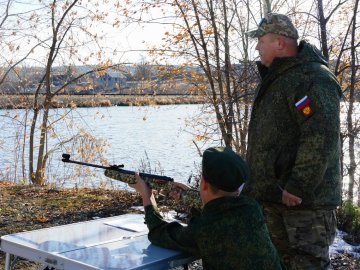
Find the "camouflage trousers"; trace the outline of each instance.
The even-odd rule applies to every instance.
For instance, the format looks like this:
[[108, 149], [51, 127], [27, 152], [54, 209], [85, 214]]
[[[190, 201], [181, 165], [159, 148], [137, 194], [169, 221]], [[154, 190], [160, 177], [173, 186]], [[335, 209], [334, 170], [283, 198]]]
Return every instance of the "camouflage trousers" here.
[[272, 240], [277, 249], [279, 254], [288, 270], [313, 270], [332, 269], [329, 256], [329, 246], [333, 243], [336, 232], [336, 221], [335, 210], [306, 210], [292, 209], [278, 204], [276, 205], [265, 205], [263, 208], [266, 221], [270, 234]]

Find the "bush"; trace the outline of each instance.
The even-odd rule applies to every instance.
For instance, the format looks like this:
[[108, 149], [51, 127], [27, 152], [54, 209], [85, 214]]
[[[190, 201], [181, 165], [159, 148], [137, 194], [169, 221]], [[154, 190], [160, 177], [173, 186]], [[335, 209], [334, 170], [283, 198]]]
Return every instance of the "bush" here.
[[352, 236], [347, 240], [349, 240], [354, 243], [360, 243], [360, 208], [356, 206], [350, 201], [345, 201], [342, 205], [338, 210], [337, 212], [338, 224], [338, 228], [343, 231], [347, 233]]

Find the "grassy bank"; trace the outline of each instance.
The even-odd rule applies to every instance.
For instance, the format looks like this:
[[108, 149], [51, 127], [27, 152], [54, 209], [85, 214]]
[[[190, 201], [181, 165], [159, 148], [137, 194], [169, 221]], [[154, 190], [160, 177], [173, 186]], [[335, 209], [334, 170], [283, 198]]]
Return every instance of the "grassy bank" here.
[[[156, 105], [185, 104], [199, 104], [204, 102], [204, 98], [200, 96], [174, 95], [58, 95], [53, 98], [52, 107], [56, 108], [79, 107], [95, 107], [118, 106], [133, 106]], [[0, 95], [0, 109], [18, 109], [31, 108], [34, 101], [34, 95]], [[42, 95], [40, 98], [43, 99]]]

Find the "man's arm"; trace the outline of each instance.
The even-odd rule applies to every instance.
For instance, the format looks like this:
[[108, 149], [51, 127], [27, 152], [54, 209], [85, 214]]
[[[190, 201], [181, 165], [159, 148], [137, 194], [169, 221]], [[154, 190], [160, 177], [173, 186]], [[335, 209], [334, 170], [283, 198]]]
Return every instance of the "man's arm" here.
[[[328, 80], [320, 80], [319, 77], [318, 82], [314, 82], [301, 91], [297, 92], [296, 100], [289, 100], [289, 105], [299, 125], [300, 130], [299, 141], [299, 146], [297, 150], [297, 155], [291, 176], [284, 188], [285, 191], [302, 199], [307, 203], [314, 200], [314, 191], [323, 181], [325, 172], [327, 169], [330, 161], [337, 152], [339, 132], [339, 102], [340, 96], [338, 92], [338, 86], [334, 81]], [[310, 114], [306, 114], [294, 106], [294, 102], [306, 95], [310, 101], [309, 106]], [[289, 194], [283, 193], [283, 201], [289, 198]], [[295, 203], [291, 199], [287, 203]]]
[[145, 221], [149, 229], [149, 239], [153, 244], [158, 245], [165, 248], [168, 248], [185, 252], [198, 256], [199, 254], [194, 235], [194, 230], [190, 227], [183, 227], [180, 223], [176, 222], [172, 222], [168, 223], [162, 218], [157, 207], [155, 198], [152, 191], [140, 177], [137, 172], [135, 175], [137, 183], [128, 185], [133, 188], [140, 193], [142, 198], [145, 212]]

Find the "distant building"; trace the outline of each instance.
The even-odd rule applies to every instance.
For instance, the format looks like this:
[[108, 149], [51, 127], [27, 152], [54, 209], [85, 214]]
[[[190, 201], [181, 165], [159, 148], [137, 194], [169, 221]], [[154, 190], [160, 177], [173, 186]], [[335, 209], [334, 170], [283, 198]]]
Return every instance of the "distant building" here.
[[127, 88], [126, 83], [128, 79], [128, 76], [122, 72], [109, 68], [110, 69], [107, 69], [102, 72], [91, 74], [94, 89], [95, 89], [97, 93], [99, 91], [105, 93], [120, 93], [122, 89]]
[[[187, 94], [189, 87], [189, 81], [195, 74], [204, 75], [203, 71], [198, 67], [189, 67], [169, 65], [164, 66], [160, 65], [125, 65], [114, 68], [109, 68], [99, 71], [97, 66], [83, 65], [85, 66], [56, 66], [52, 68], [50, 80], [50, 86], [53, 93], [58, 92], [61, 94], [94, 94], [98, 93], [113, 94]], [[41, 84], [39, 83], [44, 79], [45, 69], [38, 67], [28, 67], [26, 68], [20, 68], [17, 73], [12, 70], [8, 75], [4, 83], [0, 87], [1, 93], [27, 93], [32, 94], [39, 90], [44, 94], [46, 90], [45, 81]], [[5, 72], [0, 69], [0, 73]]]

